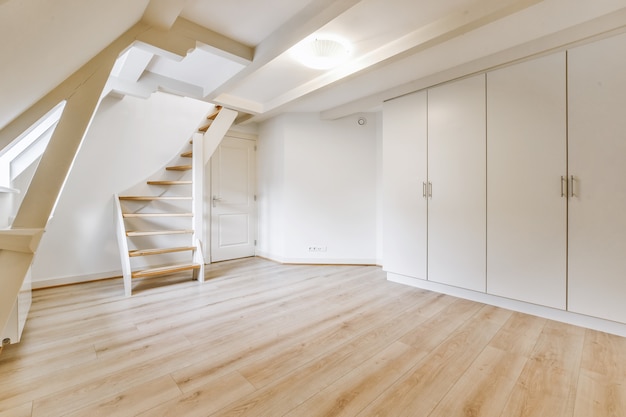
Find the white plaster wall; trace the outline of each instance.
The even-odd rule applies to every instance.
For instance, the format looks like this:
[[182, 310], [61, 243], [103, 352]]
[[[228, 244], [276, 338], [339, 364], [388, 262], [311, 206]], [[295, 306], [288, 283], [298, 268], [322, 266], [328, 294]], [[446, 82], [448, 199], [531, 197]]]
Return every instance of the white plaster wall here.
[[[268, 257], [285, 262], [336, 263], [375, 263], [377, 259], [377, 125], [375, 114], [367, 114], [368, 123], [364, 126], [358, 125], [356, 116], [334, 121], [320, 121], [317, 114], [299, 113], [284, 115], [267, 123], [261, 128], [259, 142], [261, 148], [271, 142], [279, 152], [282, 144], [282, 156], [276, 152], [269, 158], [265, 152], [259, 152], [259, 188], [267, 193], [271, 190], [282, 190], [282, 199], [279, 204], [273, 200], [264, 200], [260, 202], [259, 212], [274, 213], [272, 217], [260, 217], [260, 239], [276, 230], [283, 236], [281, 243], [269, 248]], [[271, 177], [265, 175], [270, 169], [282, 171], [282, 175]], [[310, 245], [325, 248], [323, 252], [309, 252]]]
[[376, 219], [377, 226], [376, 233], [376, 265], [382, 265], [383, 255], [383, 221], [382, 219], [383, 211], [383, 136], [382, 129], [383, 125], [382, 110], [376, 113], [376, 185], [377, 189], [376, 202], [377, 200], [376, 207], [377, 212]]
[[41, 243], [33, 267], [33, 281], [39, 287], [47, 281], [57, 283], [69, 282], [120, 275], [121, 267], [114, 226], [114, 193], [120, 193], [138, 183], [159, 170], [178, 154], [209, 110], [210, 104], [167, 94], [156, 93], [146, 100], [127, 96], [122, 100], [107, 98], [103, 100], [82, 143]]
[[281, 260], [284, 255], [284, 212], [283, 208], [284, 178], [284, 164], [285, 154], [284, 150], [285, 122], [286, 116], [279, 116], [260, 124], [257, 145], [257, 210], [258, 216], [257, 255], [277, 260]]

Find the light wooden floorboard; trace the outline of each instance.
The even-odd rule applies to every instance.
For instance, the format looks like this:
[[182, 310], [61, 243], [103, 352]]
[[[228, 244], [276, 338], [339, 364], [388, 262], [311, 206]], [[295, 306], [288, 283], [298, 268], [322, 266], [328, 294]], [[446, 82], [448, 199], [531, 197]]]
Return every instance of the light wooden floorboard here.
[[132, 298], [125, 298], [121, 278], [34, 291], [32, 311], [21, 344], [7, 346], [0, 356], [0, 417], [77, 416], [336, 417], [369, 416], [470, 417], [609, 417], [626, 416], [626, 339], [389, 282], [380, 268], [367, 266], [280, 265], [257, 257], [208, 265], [204, 285], [190, 279], [189, 273], [135, 281]]

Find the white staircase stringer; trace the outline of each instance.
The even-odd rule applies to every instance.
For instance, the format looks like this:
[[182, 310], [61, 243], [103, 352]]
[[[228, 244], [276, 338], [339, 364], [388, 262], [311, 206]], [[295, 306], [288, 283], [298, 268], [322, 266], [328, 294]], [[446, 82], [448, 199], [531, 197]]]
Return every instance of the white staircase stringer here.
[[239, 112], [226, 108], [222, 108], [219, 113], [209, 127], [202, 140], [203, 144], [203, 168], [208, 163], [211, 157], [234, 122]]
[[205, 260], [203, 254], [203, 247], [201, 238], [204, 234], [203, 210], [204, 196], [204, 173], [203, 154], [202, 150], [203, 146], [202, 133], [194, 133], [192, 140], [192, 197], [193, 229], [194, 233], [192, 238], [193, 244], [196, 248], [193, 253], [193, 262], [200, 265], [200, 269], [194, 270], [194, 278], [200, 282], [204, 282], [204, 270]]
[[130, 297], [132, 292], [132, 272], [130, 262], [128, 245], [122, 210], [118, 194], [114, 194], [114, 198], [116, 223], [116, 233], [117, 237], [123, 276], [124, 288], [126, 297]]
[[193, 278], [201, 283], [205, 282], [205, 262], [203, 254], [202, 243], [199, 239], [194, 237], [193, 243], [196, 248], [193, 252], [193, 263], [197, 264], [201, 267], [193, 270]]

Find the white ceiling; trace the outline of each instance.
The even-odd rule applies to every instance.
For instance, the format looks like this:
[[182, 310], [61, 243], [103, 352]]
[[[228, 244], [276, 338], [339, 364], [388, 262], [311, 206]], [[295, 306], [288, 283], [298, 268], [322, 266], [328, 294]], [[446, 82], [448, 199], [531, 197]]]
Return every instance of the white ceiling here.
[[[146, 96], [156, 89], [180, 94], [223, 105], [251, 115], [250, 121], [261, 121], [282, 112], [295, 111], [320, 112], [322, 118], [337, 118], [378, 108], [384, 100], [426, 87], [565, 46], [613, 30], [619, 31], [626, 23], [626, 0], [219, 0], [64, 0], [63, 5], [45, 0], [0, 0], [0, 39], [11, 39], [21, 34], [20, 43], [0, 42], [0, 127], [16, 115], [2, 111], [18, 112], [56, 85], [138, 20], [157, 21], [166, 26], [178, 18], [189, 20], [255, 51], [250, 62], [219, 51], [219, 45], [200, 45], [180, 61], [139, 44], [119, 59], [108, 88], [114, 93]], [[341, 36], [352, 42], [353, 52], [349, 60], [335, 69], [326, 71], [306, 68], [294, 60], [288, 50], [309, 35], [326, 33]], [[38, 88], [25, 86], [27, 78]], [[33, 22], [29, 30], [22, 22]], [[45, 71], [33, 63], [45, 64]]]

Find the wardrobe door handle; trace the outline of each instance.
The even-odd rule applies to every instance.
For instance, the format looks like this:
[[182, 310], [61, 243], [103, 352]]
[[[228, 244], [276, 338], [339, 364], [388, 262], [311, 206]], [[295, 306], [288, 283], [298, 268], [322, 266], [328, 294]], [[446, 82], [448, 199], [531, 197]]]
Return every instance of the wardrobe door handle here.
[[566, 178], [563, 176], [560, 177], [561, 181], [561, 197], [565, 197], [566, 192], [565, 188], [564, 183], [566, 183]]
[[427, 187], [426, 182], [423, 182], [423, 198], [426, 198], [427, 196]]
[[572, 176], [571, 174], [570, 179], [570, 195], [571, 197], [575, 197], [574, 186], [575, 179], [573, 174]]
[[431, 198], [432, 198], [432, 182], [429, 181], [428, 184], [428, 197]]

